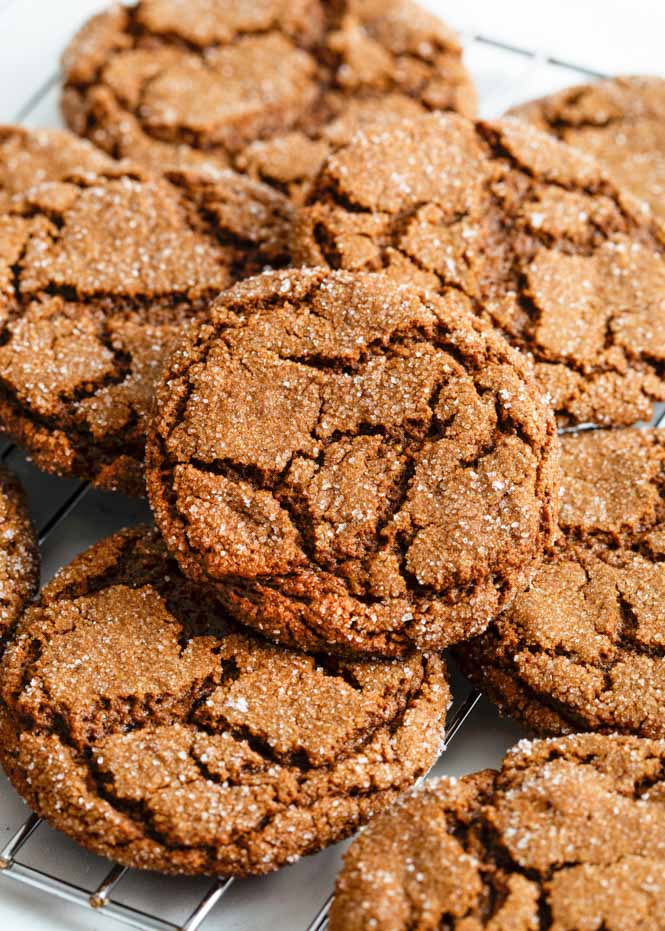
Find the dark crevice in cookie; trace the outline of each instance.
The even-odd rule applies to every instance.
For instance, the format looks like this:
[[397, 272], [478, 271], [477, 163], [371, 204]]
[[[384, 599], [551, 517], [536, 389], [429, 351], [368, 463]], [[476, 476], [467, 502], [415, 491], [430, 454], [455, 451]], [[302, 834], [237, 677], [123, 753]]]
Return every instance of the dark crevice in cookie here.
[[[518, 714], [536, 732], [556, 732], [552, 719], [548, 716], [546, 726], [538, 725], [539, 708], [555, 714], [557, 720], [556, 733], [592, 730], [598, 733], [610, 734], [624, 728], [605, 707], [604, 697], [617, 692], [618, 687], [614, 679], [614, 669], [632, 656], [652, 658], [656, 662], [665, 658], [665, 648], [657, 645], [642, 643], [636, 637], [638, 621], [634, 608], [617, 588], [616, 596], [622, 619], [621, 627], [614, 636], [611, 655], [585, 658], [572, 647], [559, 644], [546, 649], [519, 636], [505, 642], [495, 622], [477, 642], [473, 640], [453, 651], [463, 670], [507, 715]], [[542, 655], [564, 658], [589, 673], [598, 672], [602, 675], [603, 685], [594, 696], [601, 708], [592, 703], [585, 709], [576, 710], [562, 698], [557, 698], [548, 692], [545, 684], [539, 689], [526, 680], [518, 669], [517, 658], [530, 653], [535, 659]], [[511, 683], [509, 694], [505, 689], [505, 683], [495, 678], [497, 672]], [[633, 725], [632, 730], [639, 732], [648, 724], [646, 716], [638, 725]], [[649, 725], [649, 734], [654, 726]]]
[[[147, 53], [173, 48], [199, 63], [217, 81], [221, 76], [211, 63], [221, 50], [263, 37], [282, 36], [301, 55], [307, 55], [316, 73], [306, 77], [314, 98], [295, 113], [276, 114], [245, 141], [248, 145], [290, 132], [301, 132], [313, 142], [326, 141], [326, 127], [344, 113], [345, 100], [378, 101], [394, 93], [416, 102], [425, 112], [434, 109], [473, 110], [474, 96], [469, 79], [462, 65], [460, 50], [455, 39], [440, 32], [435, 22], [414, 27], [413, 37], [406, 17], [392, 25], [387, 11], [358, 11], [358, 22], [347, 6], [324, 4], [317, 8], [288, 11], [280, 10], [268, 21], [247, 26], [233, 22], [225, 40], [215, 38], [198, 41], [163, 24], [155, 29], [143, 24], [134, 8], [120, 27], [105, 60], [87, 62], [84, 75], [76, 73], [77, 58], [87, 52], [86, 38], [75, 39], [65, 59], [65, 114], [71, 125], [117, 156], [128, 154], [126, 141], [116, 127], [131, 119], [133, 138], [181, 147], [185, 145], [194, 146], [196, 152], [243, 167], [243, 148], [238, 152], [233, 141], [228, 146], [206, 127], [161, 124], [144, 118], [149, 111], [146, 100], [149, 88], [165, 74], [161, 67], [139, 76], [135, 99], [129, 100], [106, 77], [105, 70], [111, 57], [140, 49]], [[361, 28], [364, 41], [378, 42], [380, 55], [389, 59], [389, 65], [383, 64], [381, 76], [360, 79], [347, 87], [342, 75], [356, 66], [347, 64], [348, 50], [335, 47], [330, 38]], [[283, 182], [278, 171], [257, 170], [272, 186], [289, 192], [293, 179]], [[115, 112], [114, 127], [109, 124], [111, 117], [102, 103], [101, 112], [96, 112], [96, 95], [100, 92], [110, 96], [110, 110]], [[250, 123], [258, 116], [254, 110], [246, 116]], [[302, 180], [300, 186], [306, 187], [311, 171]], [[269, 71], [263, 83], [271, 83]], [[259, 124], [262, 107], [257, 105]], [[436, 99], [430, 100], [430, 88]]]
[[[26, 354], [34, 340], [37, 347], [43, 331], [51, 341], [64, 337], [56, 330], [62, 317], [57, 312], [42, 324], [36, 315], [45, 303], [60, 298], [72, 311], [71, 328], [75, 327], [75, 310], [79, 305], [91, 318], [90, 346], [83, 350], [97, 355], [101, 374], [59, 390], [56, 379], [53, 391], [43, 399], [44, 410], [37, 410], [23, 395], [28, 374], [8, 375], [3, 381], [0, 401], [4, 426], [18, 441], [27, 445], [39, 463], [47, 469], [98, 481], [103, 485], [136, 494], [143, 492], [142, 468], [144, 453], [144, 385], [154, 365], [150, 353], [157, 353], [163, 341], [167, 352], [170, 327], [174, 332], [205, 313], [210, 300], [222, 286], [210, 281], [207, 289], [194, 285], [159, 293], [135, 293], [137, 280], [126, 281], [127, 293], [120, 293], [104, 284], [99, 290], [78, 283], [77, 268], [76, 223], [70, 231], [66, 221], [73, 206], [56, 207], [31, 201], [38, 194], [27, 193], [22, 201], [18, 194], [8, 207], [8, 215], [19, 220], [42, 222], [40, 229], [26, 229], [19, 255], [10, 266], [12, 295], [0, 334], [0, 348], [12, 348], [12, 327], [20, 323], [30, 304], [35, 335], [29, 330], [20, 337], [27, 341]], [[206, 237], [209, 250], [219, 249], [219, 275], [226, 269], [231, 281], [245, 275], [264, 259], [280, 264], [286, 256], [278, 229], [274, 228], [274, 243], [248, 241], [240, 223], [240, 231], [206, 204], [208, 184], [214, 202], [214, 179], [174, 174], [161, 181], [123, 164], [116, 170], [62, 173], [62, 181], [84, 193], [92, 187], [131, 182], [140, 193], [144, 184], [149, 197], [173, 199], [175, 224], [179, 210], [184, 230]], [[66, 249], [61, 240], [66, 236], [73, 240], [72, 272], [43, 281], [41, 269], [33, 283], [35, 240], [43, 237], [49, 248]], [[254, 199], [285, 222], [286, 208], [270, 189], [254, 194], [249, 180], [242, 180], [249, 188], [233, 191], [228, 208], [237, 212], [244, 197], [248, 211]], [[124, 391], [115, 411], [128, 407], [124, 424], [106, 412], [107, 391], [121, 386]], [[146, 334], [147, 349], [135, 340], [133, 327], [163, 326], [160, 336]], [[70, 346], [63, 351], [64, 376], [68, 376]], [[99, 265], [106, 275], [113, 264], [112, 254]], [[68, 153], [66, 138], [61, 139], [64, 159]], [[64, 340], [72, 340], [66, 323]], [[131, 209], [121, 201], [119, 210]], [[94, 435], [88, 421], [95, 424]], [[126, 258], [119, 252], [119, 263]], [[126, 230], [131, 239], [130, 222]]]
[[[406, 555], [422, 525], [392, 530], [391, 525], [407, 501], [418, 458], [428, 443], [434, 445], [454, 431], [457, 417], [455, 410], [438, 411], [442, 392], [458, 377], [469, 379], [489, 417], [497, 418], [491, 437], [470, 455], [461, 457], [456, 467], [473, 471], [482, 466], [483, 459], [493, 453], [498, 442], [511, 435], [535, 454], [536, 496], [547, 486], [547, 474], [539, 458], [539, 437], [520, 425], [521, 411], [511, 412], [508, 400], [494, 398], [494, 416], [487, 401], [494, 388], [475, 377], [495, 365], [497, 373], [508, 370], [513, 360], [490, 342], [467, 349], [459, 340], [454, 325], [432, 315], [432, 321], [415, 318], [412, 327], [400, 323], [392, 333], [366, 341], [337, 361], [313, 350], [304, 357], [289, 350], [270, 349], [280, 360], [313, 369], [313, 386], [328, 374], [343, 377], [359, 378], [371, 362], [388, 358], [409, 359], [419, 354], [421, 345], [438, 352], [437, 362], [445, 373], [428, 388], [425, 411], [399, 421], [398, 425], [368, 418], [343, 429], [332, 423], [329, 433], [324, 421], [334, 412], [333, 397], [322, 390], [318, 419], [309, 429], [313, 452], [291, 451], [279, 473], [229, 458], [207, 460], [192, 452], [182, 456], [173, 448], [172, 430], [187, 420], [190, 399], [201, 388], [190, 376], [191, 371], [203, 372], [212, 348], [229, 340], [228, 351], [233, 352], [233, 337], [238, 328], [251, 327], [257, 313], [275, 312], [281, 303], [290, 312], [289, 292], [295, 284], [287, 280], [287, 288], [262, 291], [257, 280], [249, 314], [243, 304], [241, 287], [220, 305], [220, 322], [207, 327], [192, 344], [192, 353], [176, 361], [167, 423], [157, 428], [152, 438], [151, 469], [163, 491], [163, 500], [179, 533], [187, 534], [189, 519], [186, 495], [180, 501], [173, 487], [173, 473], [182, 465], [190, 465], [201, 473], [220, 474], [233, 483], [246, 482], [255, 490], [270, 494], [283, 510], [298, 534], [297, 541], [310, 569], [334, 574], [336, 584], [341, 581], [350, 597], [368, 608], [384, 603], [385, 597], [372, 592], [369, 582], [372, 557], [382, 550], [397, 557], [397, 570], [405, 587], [404, 603], [425, 610], [435, 596], [442, 604], [453, 605], [472, 596], [486, 597], [488, 583], [500, 597], [507, 597], [509, 585], [499, 570], [483, 581], [472, 580], [445, 590], [407, 570]], [[315, 530], [336, 524], [327, 513], [314, 512], [308, 496], [301, 491], [290, 471], [299, 460], [309, 460], [316, 472], [331, 466], [330, 447], [364, 437], [379, 439], [396, 458], [371, 527], [359, 527], [352, 549], [342, 550], [322, 543]], [[221, 597], [225, 586], [230, 586], [229, 610], [236, 612], [235, 595], [258, 608], [261, 602], [260, 592], [280, 594], [285, 584], [296, 589], [298, 572], [258, 572], [246, 581], [230, 572], [219, 578]], [[298, 298], [312, 315], [328, 319], [316, 309], [317, 291], [329, 298], [320, 275], [310, 284], [304, 280], [306, 295]], [[401, 630], [376, 630], [377, 641], [404, 642], [405, 633], [415, 628], [412, 611], [406, 609]], [[540, 532], [549, 535], [550, 520], [545, 513], [551, 502], [539, 512]], [[306, 608], [314, 604], [303, 591], [286, 597]], [[372, 638], [361, 618], [349, 621], [367, 638]], [[228, 327], [222, 309], [240, 316], [238, 324]], [[302, 617], [302, 625], [311, 631], [316, 621]], [[422, 293], [423, 310], [427, 309], [427, 297]]]
[[338, 657], [329, 654], [319, 653], [313, 655], [318, 668], [319, 668], [327, 675], [337, 678], [341, 678], [356, 691], [362, 691], [363, 687], [354, 673], [352, 667], [344, 662]]
[[[286, 484], [293, 459], [295, 454], [279, 473], [267, 473], [257, 467], [227, 459], [203, 460], [194, 457], [188, 460], [195, 469], [250, 483], [253, 489], [272, 492], [281, 505], [288, 511], [291, 521], [298, 531], [306, 554], [312, 564], [317, 562], [311, 535], [313, 523], [312, 515], [302, 517], [298, 510], [307, 509], [305, 500]], [[380, 518], [374, 536], [378, 536], [396, 515], [406, 500], [409, 484], [415, 470], [415, 458], [426, 444], [445, 437], [447, 429], [454, 425], [455, 414], [443, 421], [434, 413], [442, 391], [451, 380], [448, 375], [435, 385], [427, 402], [431, 412], [430, 423], [414, 422], [412, 432], [408, 422], [400, 424], [400, 431], [414, 434], [405, 448], [410, 458], [396, 484], [397, 494], [386, 499], [389, 506]], [[413, 350], [426, 335], [417, 327], [414, 334], [396, 333], [388, 343], [371, 343], [364, 347], [357, 362], [338, 364], [332, 359], [310, 355], [305, 358], [279, 356], [285, 360], [326, 372], [337, 371], [350, 375], [360, 372], [370, 359], [385, 357], [397, 346], [408, 352]], [[326, 449], [346, 438], [352, 439], [358, 436], [376, 436], [392, 439], [386, 426], [361, 421], [347, 432], [337, 429], [324, 438], [317, 436], [317, 426], [312, 433], [320, 451], [314, 459], [319, 467], [323, 466]], [[503, 433], [517, 435], [527, 448], [534, 443], [506, 409], [495, 404], [498, 430]], [[464, 369], [469, 365], [460, 349], [451, 342], [451, 331], [440, 324], [434, 339], [435, 347], [448, 354]], [[494, 447], [490, 441], [470, 459], [460, 459], [459, 466], [476, 470], [485, 457], [492, 454]], [[194, 389], [191, 385], [178, 403], [179, 419], [185, 416], [188, 400]], [[164, 458], [171, 468], [175, 466], [160, 437]], [[197, 359], [196, 365], [205, 365], [206, 355]], [[476, 386], [480, 396], [488, 392], [480, 386]], [[178, 511], [179, 519], [186, 520], [185, 515]], [[425, 585], [422, 590], [434, 591]], [[490, 354], [487, 362], [494, 361]], [[326, 415], [323, 409], [320, 419]]]
[[[604, 351], [595, 352], [592, 358], [576, 357], [574, 344], [569, 352], [536, 339], [536, 331], [544, 312], [528, 287], [526, 272], [540, 249], [568, 257], [594, 257], [602, 245], [623, 236], [648, 251], [665, 255], [665, 241], [655, 224], [639, 214], [599, 170], [597, 178], [579, 176], [563, 181], [545, 169], [541, 172], [520, 158], [502, 138], [500, 125], [476, 124], [477, 142], [494, 168], [478, 194], [482, 206], [475, 215], [459, 214], [449, 217], [434, 198], [431, 206], [440, 206], [442, 230], [467, 220], [484, 242], [483, 253], [492, 259], [471, 265], [460, 233], [453, 237], [460, 250], [453, 260], [459, 280], [422, 258], [404, 240], [405, 219], [416, 214], [422, 205], [416, 201], [404, 210], [384, 214], [376, 229], [357, 230], [358, 207], [353, 198], [353, 184], [345, 185], [346, 164], [336, 176], [334, 162], [322, 172], [308, 198], [299, 231], [301, 259], [312, 264], [328, 263], [330, 267], [369, 271], [392, 268], [391, 253], [399, 254], [414, 268], [437, 280], [442, 291], [452, 286], [467, 294], [477, 315], [490, 320], [520, 349], [531, 354], [540, 365], [563, 365], [563, 370], [541, 371], [546, 389], [552, 383], [562, 395], [554, 399], [561, 425], [596, 420], [600, 423], [629, 423], [646, 418], [647, 405], [662, 398], [657, 382], [662, 381], [665, 370], [661, 359], [647, 347], [634, 351], [629, 340], [616, 331], [612, 318], [625, 317], [624, 309], [608, 316]], [[538, 215], [538, 198], [556, 190], [591, 198], [598, 207], [598, 215], [586, 215], [586, 228], [571, 230], [561, 221], [552, 231], [529, 220], [530, 214]], [[604, 375], [613, 380], [602, 397], [597, 386]], [[507, 312], [502, 303], [508, 294], [514, 295], [515, 311]], [[353, 237], [367, 238], [367, 248], [353, 246]], [[573, 385], [562, 380], [566, 370], [575, 376]], [[621, 387], [632, 373], [641, 377]], [[409, 273], [397, 272], [409, 283]], [[358, 159], [362, 164], [363, 152], [358, 147]], [[557, 308], [548, 308], [549, 317]]]

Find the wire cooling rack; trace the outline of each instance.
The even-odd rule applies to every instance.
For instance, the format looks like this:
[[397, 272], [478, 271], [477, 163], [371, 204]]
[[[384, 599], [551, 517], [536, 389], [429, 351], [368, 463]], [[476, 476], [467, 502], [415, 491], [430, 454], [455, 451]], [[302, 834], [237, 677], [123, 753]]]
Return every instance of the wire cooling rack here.
[[[90, 929], [114, 924], [155, 931], [194, 931], [202, 927], [224, 931], [245, 931], [269, 927], [274, 931], [323, 931], [326, 927], [330, 895], [343, 844], [266, 877], [238, 882], [232, 880], [172, 879], [128, 870], [88, 854], [54, 832], [37, 817], [29, 814], [5, 781], [0, 781], [0, 830], [9, 836], [0, 850], [0, 906], [6, 895], [16, 894], [15, 914], [22, 917], [20, 927], [60, 927]], [[45, 580], [77, 553], [105, 535], [149, 516], [145, 504], [91, 490], [86, 484], [58, 479], [38, 472], [15, 446], [0, 440], [0, 458], [22, 477], [39, 534]], [[478, 85], [482, 116], [497, 116], [512, 104], [577, 82], [602, 77], [600, 73], [536, 50], [515, 47], [480, 34], [464, 35], [467, 63]], [[453, 682], [456, 699], [449, 715], [444, 753], [433, 772], [457, 774], [499, 763], [505, 749], [520, 735], [517, 725], [504, 721], [457, 675]], [[5, 110], [1, 118], [36, 126], [58, 126], [56, 56], [71, 30], [66, 8], [56, 27], [22, 17], [24, 31], [41, 43], [39, 60], [16, 54], [16, 81], [3, 90]], [[0, 38], [7, 38], [20, 5], [0, 0]], [[87, 916], [66, 907], [60, 911], [62, 901], [88, 909]], [[19, 884], [33, 890], [29, 898], [19, 896]], [[76, 3], [77, 15], [91, 11]]]

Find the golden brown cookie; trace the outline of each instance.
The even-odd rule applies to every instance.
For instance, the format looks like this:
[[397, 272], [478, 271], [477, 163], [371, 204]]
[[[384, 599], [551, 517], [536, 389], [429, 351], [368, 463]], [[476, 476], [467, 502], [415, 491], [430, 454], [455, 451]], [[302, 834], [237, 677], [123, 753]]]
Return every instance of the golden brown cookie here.
[[36, 537], [27, 509], [23, 491], [16, 477], [4, 467], [0, 467], [0, 642], [11, 630], [28, 603], [36, 592], [39, 580], [39, 555]]
[[563, 535], [556, 548], [537, 573], [531, 585], [482, 636], [458, 648], [458, 657], [465, 672], [506, 712], [524, 721], [534, 732], [559, 734], [577, 730], [630, 733], [665, 738], [665, 431], [626, 429], [588, 432], [562, 439], [562, 494], [560, 516]]
[[296, 226], [294, 258], [301, 263], [353, 270], [381, 270], [395, 278], [440, 290], [454, 286], [470, 298], [478, 314], [491, 320], [514, 345], [532, 356], [540, 383], [549, 392], [561, 423], [628, 424], [651, 417], [652, 401], [665, 399], [665, 233], [647, 211], [611, 183], [593, 158], [516, 119], [474, 124], [458, 116], [436, 114], [360, 134], [329, 157], [315, 183]]
[[665, 79], [656, 77], [618, 77], [591, 84], [572, 87], [547, 97], [524, 104], [510, 111], [512, 115], [525, 119], [561, 139], [597, 157], [609, 170], [617, 182], [649, 204], [655, 217], [665, 223]]
[[117, 168], [117, 162], [89, 143], [64, 130], [26, 130], [16, 126], [0, 125], [0, 209], [6, 210], [14, 196], [20, 197], [33, 187], [50, 182], [66, 182], [72, 178], [111, 173]]
[[338, 878], [330, 918], [330, 931], [482, 931], [663, 931], [665, 924], [661, 905], [665, 889], [665, 742], [635, 738], [580, 735], [556, 740], [522, 741], [508, 753], [499, 772], [489, 770], [462, 778], [434, 780], [375, 819], [351, 845]]
[[148, 444], [148, 489], [157, 522], [186, 575], [202, 583], [221, 583], [221, 594], [233, 615], [273, 639], [305, 648], [396, 655], [412, 649], [439, 649], [477, 632], [526, 585], [555, 529], [558, 446], [553, 419], [518, 353], [470, 313], [468, 300], [453, 287], [439, 296], [391, 282], [386, 276], [303, 269], [259, 275], [222, 294], [211, 309], [210, 324], [202, 326], [173, 354], [159, 392]]
[[232, 625], [216, 600], [183, 577], [154, 530], [138, 527], [112, 536], [87, 551], [56, 576], [21, 620], [0, 663], [0, 758], [14, 785], [39, 815], [92, 851], [126, 865], [172, 873], [232, 875], [264, 873], [343, 838], [415, 783], [432, 765], [440, 750], [449, 695], [444, 662], [437, 656], [415, 655], [404, 661], [348, 662], [282, 649]]
[[26, 446], [40, 468], [87, 479], [100, 486], [140, 495], [144, 491], [143, 458], [145, 423], [156, 379], [171, 348], [193, 319], [204, 316], [208, 300], [247, 272], [259, 270], [265, 261], [283, 261], [288, 203], [279, 193], [232, 172], [197, 169], [152, 176], [126, 162], [117, 162], [68, 132], [0, 128], [0, 425]]
[[73, 41], [64, 57], [65, 86], [62, 104], [68, 126], [109, 152], [161, 167], [166, 160], [189, 166], [204, 155], [271, 183], [297, 199], [322, 162], [331, 143], [350, 139], [357, 128], [375, 120], [388, 123], [431, 110], [453, 110], [473, 115], [476, 95], [464, 66], [458, 39], [449, 28], [412, 0], [262, 0], [229, 3], [222, 0], [143, 0], [133, 7], [116, 6], [93, 18]]

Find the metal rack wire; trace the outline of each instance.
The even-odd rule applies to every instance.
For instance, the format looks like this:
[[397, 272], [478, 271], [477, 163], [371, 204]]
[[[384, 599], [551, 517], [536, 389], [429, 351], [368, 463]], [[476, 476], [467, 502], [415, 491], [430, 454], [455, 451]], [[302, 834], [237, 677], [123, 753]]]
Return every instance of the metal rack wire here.
[[[54, 896], [96, 912], [125, 926], [148, 931], [197, 931], [216, 908], [222, 924], [217, 927], [225, 927], [224, 914], [218, 907], [233, 884], [233, 879], [212, 881], [183, 923], [178, 923], [120, 900], [116, 895], [120, 886], [134, 871], [116, 865], [112, 866], [102, 880], [91, 888], [57, 876], [31, 865], [20, 858], [21, 852], [43, 826], [43, 821], [30, 814], [0, 851], [0, 883], [10, 881], [28, 885], [48, 896]], [[602, 77], [598, 72], [531, 49], [515, 47], [480, 34], [464, 36], [468, 61], [480, 87], [481, 99], [489, 103], [484, 115], [496, 115], [519, 98], [525, 99], [571, 83]], [[84, 482], [70, 489], [50, 511], [39, 529], [39, 541], [42, 547], [82, 503], [89, 489]], [[453, 706], [446, 732], [445, 751], [473, 714], [481, 695], [472, 690]], [[16, 114], [16, 123], [30, 119], [48, 95], [56, 92], [58, 77], [52, 74]], [[306, 931], [324, 931], [328, 922], [329, 899], [321, 903]], [[11, 462], [20, 454], [13, 445], [0, 446], [0, 459]], [[656, 423], [665, 419], [663, 414]]]

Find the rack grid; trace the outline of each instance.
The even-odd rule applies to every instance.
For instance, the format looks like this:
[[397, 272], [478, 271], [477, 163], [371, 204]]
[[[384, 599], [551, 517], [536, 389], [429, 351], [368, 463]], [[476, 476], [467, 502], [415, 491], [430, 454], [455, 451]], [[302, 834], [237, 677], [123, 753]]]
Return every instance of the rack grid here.
[[[209, 880], [198, 886], [187, 917], [172, 919], [173, 903], [166, 899], [181, 899], [176, 879], [160, 891], [161, 909], [144, 907], [137, 896], [132, 904], [121, 894], [123, 886], [134, 885], [135, 890], [146, 880], [135, 871], [107, 863], [100, 879], [88, 885], [76, 878], [64, 878], [22, 856], [48, 827], [35, 815], [28, 815], [0, 850], [0, 890], [9, 882], [27, 885], [49, 897], [54, 897], [90, 910], [113, 923], [147, 931], [195, 931], [200, 928], [234, 929], [267, 927], [267, 916], [242, 919], [235, 913], [230, 917], [222, 902], [232, 889], [244, 885], [231, 879]], [[52, 479], [37, 472], [14, 445], [0, 441], [0, 459], [10, 464], [25, 481], [33, 513], [38, 514], [39, 539], [47, 577], [75, 553], [119, 526], [146, 518], [145, 505], [90, 490], [88, 484]], [[538, 50], [510, 45], [486, 35], [476, 33], [463, 35], [467, 62], [479, 88], [482, 116], [496, 116], [515, 103], [573, 83], [603, 77], [599, 72]], [[503, 744], [490, 762], [495, 764], [518, 730], [497, 735], [498, 719], [485, 713], [490, 723], [480, 720], [481, 695], [460, 680], [454, 684], [464, 697], [455, 699], [447, 725], [443, 756], [436, 771], [447, 772], [446, 752], [455, 738], [476, 723], [482, 736]], [[34, 125], [57, 125], [58, 74], [54, 72], [28, 90], [23, 103], [15, 108], [14, 121]], [[337, 851], [334, 862], [326, 861], [323, 891], [303, 923], [297, 927], [307, 931], [322, 931], [326, 928], [332, 878], [339, 855]], [[259, 902], [266, 879], [253, 880], [249, 900]], [[77, 861], [96, 860], [96, 867], [103, 862], [77, 849]], [[294, 875], [290, 894], [296, 883], [301, 894], [303, 885]], [[0, 794], [12, 792], [5, 783], [0, 783]], [[653, 421], [658, 426], [665, 418], [662, 412]], [[276, 929], [275, 915], [270, 913], [270, 926]], [[0, 14], [12, 4], [0, 2]], [[310, 868], [305, 879], [306, 884], [314, 874]], [[83, 872], [95, 872], [84, 864]], [[297, 929], [290, 922], [283, 927]], [[130, 882], [138, 876], [138, 886]], [[325, 855], [319, 853], [310, 863]]]

